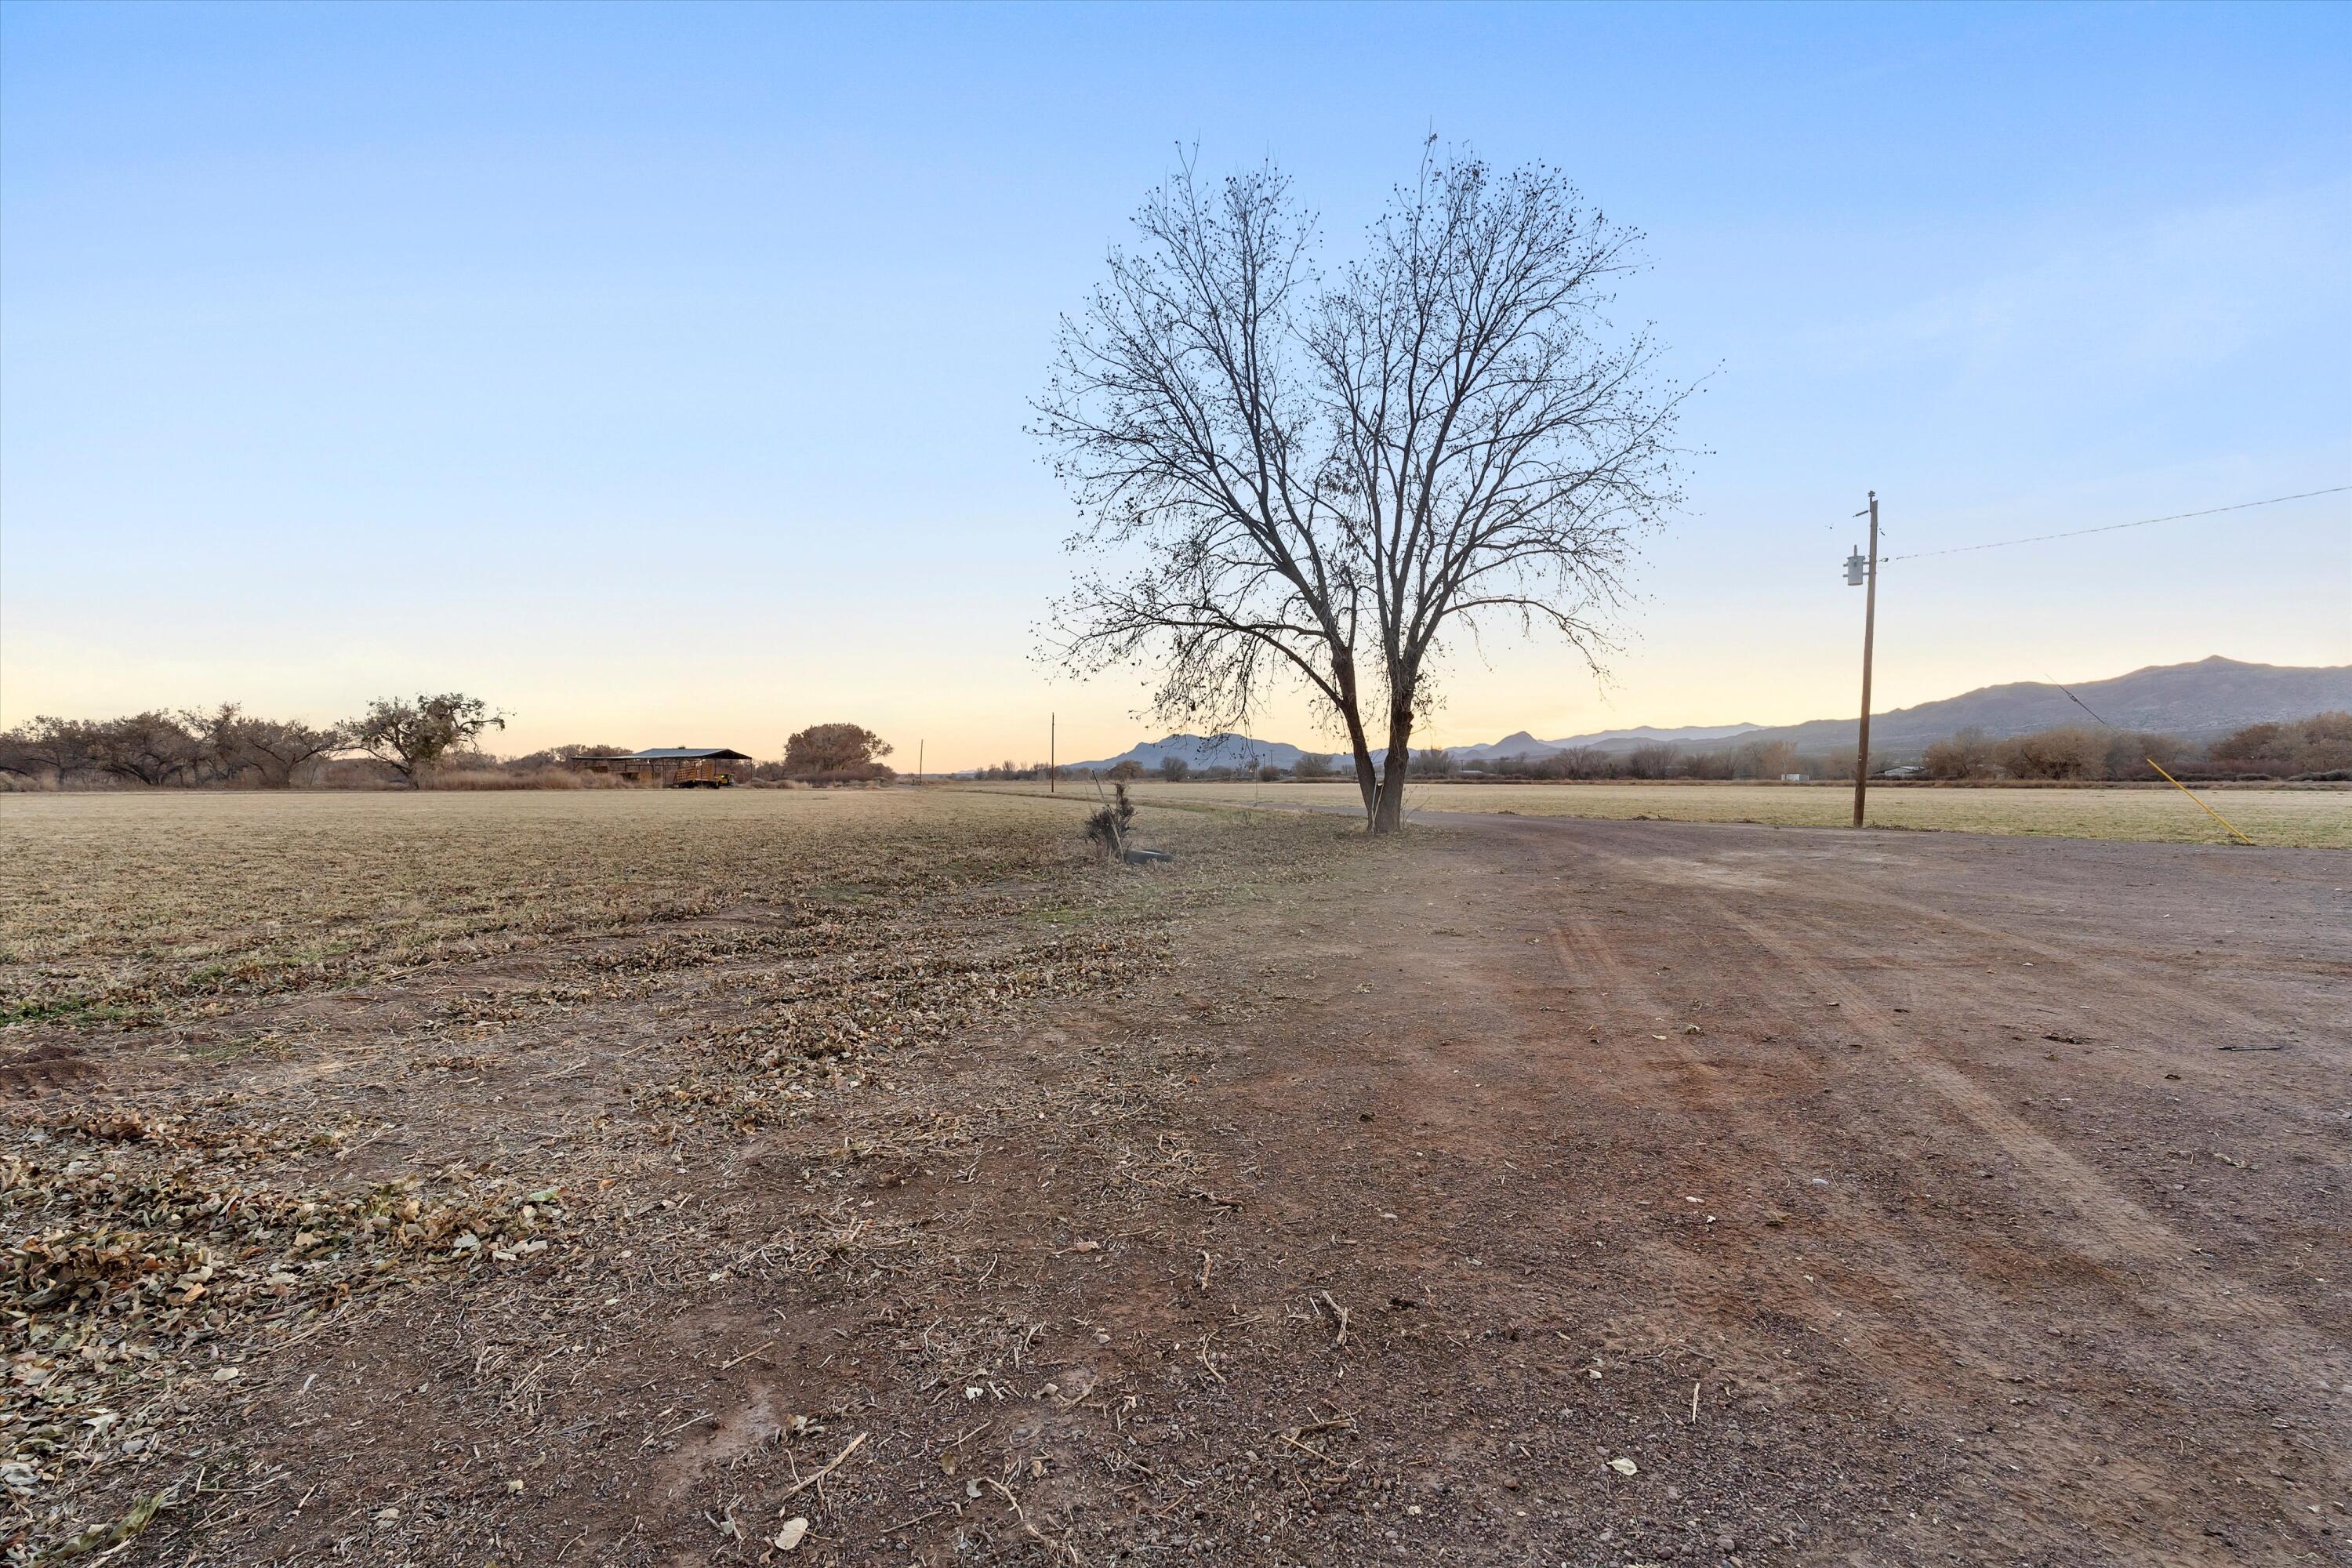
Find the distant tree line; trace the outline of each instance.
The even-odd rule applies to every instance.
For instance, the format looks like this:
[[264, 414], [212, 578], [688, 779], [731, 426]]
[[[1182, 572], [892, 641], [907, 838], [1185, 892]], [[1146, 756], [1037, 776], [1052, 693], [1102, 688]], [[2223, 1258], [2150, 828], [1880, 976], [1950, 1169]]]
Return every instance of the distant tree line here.
[[[2066, 726], [1997, 740], [1971, 728], [1929, 746], [1916, 765], [1927, 778], [1948, 781], [2130, 782], [2159, 780], [2157, 766], [2180, 779], [2352, 779], [2352, 714], [2331, 711], [2296, 721], [2251, 724], [2203, 747], [2169, 734]], [[1853, 779], [1853, 752], [1805, 752], [1788, 740], [1693, 747], [1663, 742], [1622, 751], [1580, 748], [1465, 763], [1443, 749], [1415, 752], [1411, 769], [1415, 777], [1566, 781]], [[1339, 773], [1329, 756], [1307, 752], [1292, 767], [1200, 767], [1171, 754], [1150, 769], [1132, 758], [1098, 771], [1107, 780], [1326, 780]], [[985, 779], [1044, 780], [1049, 771], [1045, 763], [1006, 763], [979, 771]], [[1891, 754], [1874, 751], [1870, 765], [1874, 775], [1895, 764]]]
[[[625, 755], [635, 747], [575, 742], [503, 759], [479, 748], [483, 737], [506, 726], [507, 715], [462, 692], [375, 700], [352, 719], [324, 726], [255, 716], [235, 702], [204, 710], [154, 710], [110, 720], [69, 720], [44, 715], [0, 732], [0, 788], [205, 787], [288, 788], [299, 784], [483, 789], [581, 786], [621, 781], [582, 769], [583, 760]], [[877, 734], [853, 723], [826, 723], [804, 729], [787, 739], [782, 760], [748, 763], [733, 771], [740, 783], [880, 784], [897, 776], [882, 760], [893, 748]]]
[[154, 710], [103, 721], [40, 716], [0, 733], [0, 776], [43, 788], [103, 784], [152, 786], [241, 785], [284, 788], [333, 759], [354, 754], [370, 759], [394, 782], [415, 786], [452, 754], [461, 753], [488, 730], [503, 727], [506, 717], [462, 693], [375, 699], [359, 717], [324, 727], [247, 714], [241, 704], [226, 702], [208, 710]]
[[2352, 777], [2352, 712], [2326, 712], [2295, 721], [2257, 723], [2237, 730], [2201, 749], [2173, 735], [2067, 726], [1995, 741], [1979, 730], [1967, 730], [1927, 748], [1921, 763], [1929, 777], [1945, 780], [1999, 779], [2074, 781], [2157, 780], [2159, 768], [2176, 777], [2217, 780], [2236, 778], [2315, 779]]
[[[1466, 771], [1500, 777], [1561, 780], [1652, 780], [1683, 778], [1722, 780], [1774, 780], [1794, 775], [1817, 779], [1852, 778], [1853, 756], [1803, 753], [1790, 742], [1776, 741], [1726, 747], [1687, 748], [1669, 743], [1646, 745], [1622, 752], [1586, 747], [1529, 756], [1502, 758], [1465, 769], [1449, 758], [1438, 763], [1416, 761], [1416, 772], [1460, 774]], [[1883, 765], [1885, 759], [1874, 754], [1874, 765]]]
[[[2352, 714], [2331, 711], [2297, 721], [2249, 725], [2203, 747], [2169, 734], [2067, 726], [1997, 740], [1974, 728], [1927, 746], [1917, 765], [1927, 778], [1948, 781], [2155, 781], [2158, 766], [2179, 778], [2305, 780], [2352, 776]], [[1696, 748], [1659, 743], [1618, 752], [1588, 748], [1484, 763], [1474, 771], [1486, 776], [1557, 780], [1651, 779], [1774, 780], [1792, 775], [1822, 780], [1852, 779], [1855, 760], [1851, 749], [1827, 754], [1801, 752], [1788, 741]], [[1415, 757], [1414, 771], [1425, 776], [1458, 776], [1465, 772], [1441, 752]], [[1889, 754], [1873, 752], [1871, 771], [1881, 773], [1893, 763]]]

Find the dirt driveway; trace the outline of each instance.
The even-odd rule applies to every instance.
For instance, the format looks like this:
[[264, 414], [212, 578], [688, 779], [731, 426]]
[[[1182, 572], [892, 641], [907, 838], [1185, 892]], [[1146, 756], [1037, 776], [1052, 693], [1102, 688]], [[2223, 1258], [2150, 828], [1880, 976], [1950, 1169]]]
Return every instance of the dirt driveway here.
[[[158, 1561], [583, 1563], [2330, 1563], [2346, 1562], [2352, 1499], [2352, 854], [1765, 828], [1460, 817], [1188, 925], [1162, 977], [1106, 1001], [1039, 1005], [1015, 1028], [909, 1052], [811, 1119], [646, 1160], [603, 1228], [496, 1302], [428, 1284], [268, 1359], [237, 1417], [246, 1484], [137, 1544]], [[582, 1012], [567, 1028], [568, 1094], [652, 1060]], [[536, 1073], [499, 1091], [506, 1137], [582, 1112], [529, 1099]], [[699, 990], [660, 1001], [661, 1034], [691, 1038]]]
[[1293, 1295], [1329, 1289], [1369, 1347], [1322, 1394], [1355, 1414], [1354, 1452], [1390, 1456], [1424, 1509], [1417, 1517], [1291, 1536], [1287, 1554], [1310, 1563], [1401, 1535], [1463, 1561], [2344, 1562], [2352, 1462], [2352, 857], [1925, 836], [1456, 818], [1407, 881], [1344, 913], [1276, 1010], [1256, 1018], [1210, 1114], [1232, 1121], [1260, 1192], [1258, 1257], [1288, 1258]]

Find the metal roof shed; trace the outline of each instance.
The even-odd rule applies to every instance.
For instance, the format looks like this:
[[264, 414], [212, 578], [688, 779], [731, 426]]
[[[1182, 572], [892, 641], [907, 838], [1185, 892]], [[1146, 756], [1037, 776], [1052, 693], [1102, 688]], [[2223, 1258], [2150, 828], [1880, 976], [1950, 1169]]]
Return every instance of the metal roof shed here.
[[752, 760], [745, 752], [724, 747], [675, 747], [648, 748], [617, 760], [626, 777], [637, 777], [641, 772], [656, 778], [667, 787], [725, 787], [735, 783], [731, 773], [721, 770], [720, 763]]

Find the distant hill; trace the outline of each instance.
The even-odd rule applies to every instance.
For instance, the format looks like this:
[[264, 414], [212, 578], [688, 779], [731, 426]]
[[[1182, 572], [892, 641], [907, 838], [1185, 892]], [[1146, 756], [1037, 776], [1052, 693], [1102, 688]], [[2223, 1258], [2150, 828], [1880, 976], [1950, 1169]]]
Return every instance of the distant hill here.
[[[2352, 666], [2302, 668], [2253, 664], [2216, 657], [2191, 663], [2142, 668], [2122, 676], [2072, 686], [2077, 697], [2120, 729], [2171, 733], [2191, 741], [2208, 741], [2253, 722], [2303, 718], [2327, 710], [2352, 710]], [[1873, 750], [1915, 755], [1928, 744], [1972, 726], [1998, 738], [2092, 721], [2053, 683], [2022, 682], [1991, 687], [1873, 716]], [[1639, 726], [1540, 741], [1525, 730], [1486, 744], [1447, 748], [1450, 757], [1465, 765], [1586, 748], [1622, 753], [1646, 745], [1675, 744], [1699, 750], [1787, 740], [1807, 753], [1853, 748], [1856, 723], [1848, 717], [1772, 728], [1741, 724], [1670, 728]], [[1303, 752], [1297, 746], [1237, 735], [1215, 737], [1172, 734], [1100, 761], [1066, 764], [1075, 771], [1103, 770], [1128, 759], [1153, 771], [1171, 754], [1197, 768], [1293, 767]]]
[[1538, 756], [1570, 750], [1630, 751], [1647, 744], [1707, 742], [1741, 735], [1757, 729], [1752, 723], [1664, 729], [1646, 726], [1594, 732], [1546, 741], [1522, 731], [1488, 744], [1448, 748], [1448, 754], [1460, 762], [1484, 761], [1519, 756]]
[[1148, 771], [1158, 769], [1164, 757], [1175, 755], [1193, 768], [1276, 766], [1288, 771], [1302, 756], [1301, 749], [1286, 743], [1268, 742], [1241, 735], [1205, 737], [1190, 734], [1171, 734], [1158, 741], [1141, 742], [1115, 757], [1064, 765], [1072, 771], [1105, 771], [1121, 762], [1134, 761]]
[[[2167, 732], [2194, 741], [2208, 741], [2253, 722], [2303, 718], [2322, 711], [2352, 710], [2352, 667], [2274, 667], [2213, 657], [2194, 663], [2145, 668], [2119, 677], [2070, 686], [2076, 697], [2108, 722], [2125, 730]], [[1958, 696], [1872, 715], [1873, 751], [1913, 753], [1963, 729], [1977, 728], [1997, 738], [2093, 721], [2053, 683], [2021, 682], [1979, 689]], [[1789, 741], [1806, 752], [1850, 748], [1856, 743], [1856, 721], [1850, 718], [1756, 730], [1738, 737], [1740, 744]]]

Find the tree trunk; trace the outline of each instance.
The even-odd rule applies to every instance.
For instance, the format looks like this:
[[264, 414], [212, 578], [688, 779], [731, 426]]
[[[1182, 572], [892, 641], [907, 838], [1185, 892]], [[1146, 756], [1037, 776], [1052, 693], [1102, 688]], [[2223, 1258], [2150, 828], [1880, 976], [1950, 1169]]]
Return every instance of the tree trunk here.
[[1376, 820], [1379, 785], [1377, 772], [1371, 760], [1367, 742], [1360, 739], [1355, 743], [1353, 762], [1369, 831]]
[[1379, 784], [1360, 713], [1352, 662], [1342, 654], [1338, 662], [1338, 678], [1343, 701], [1340, 710], [1349, 737], [1359, 787], [1370, 831], [1376, 821]]
[[1410, 768], [1411, 707], [1409, 701], [1391, 710], [1388, 751], [1370, 831], [1377, 836], [1400, 831], [1402, 825], [1403, 796]]

